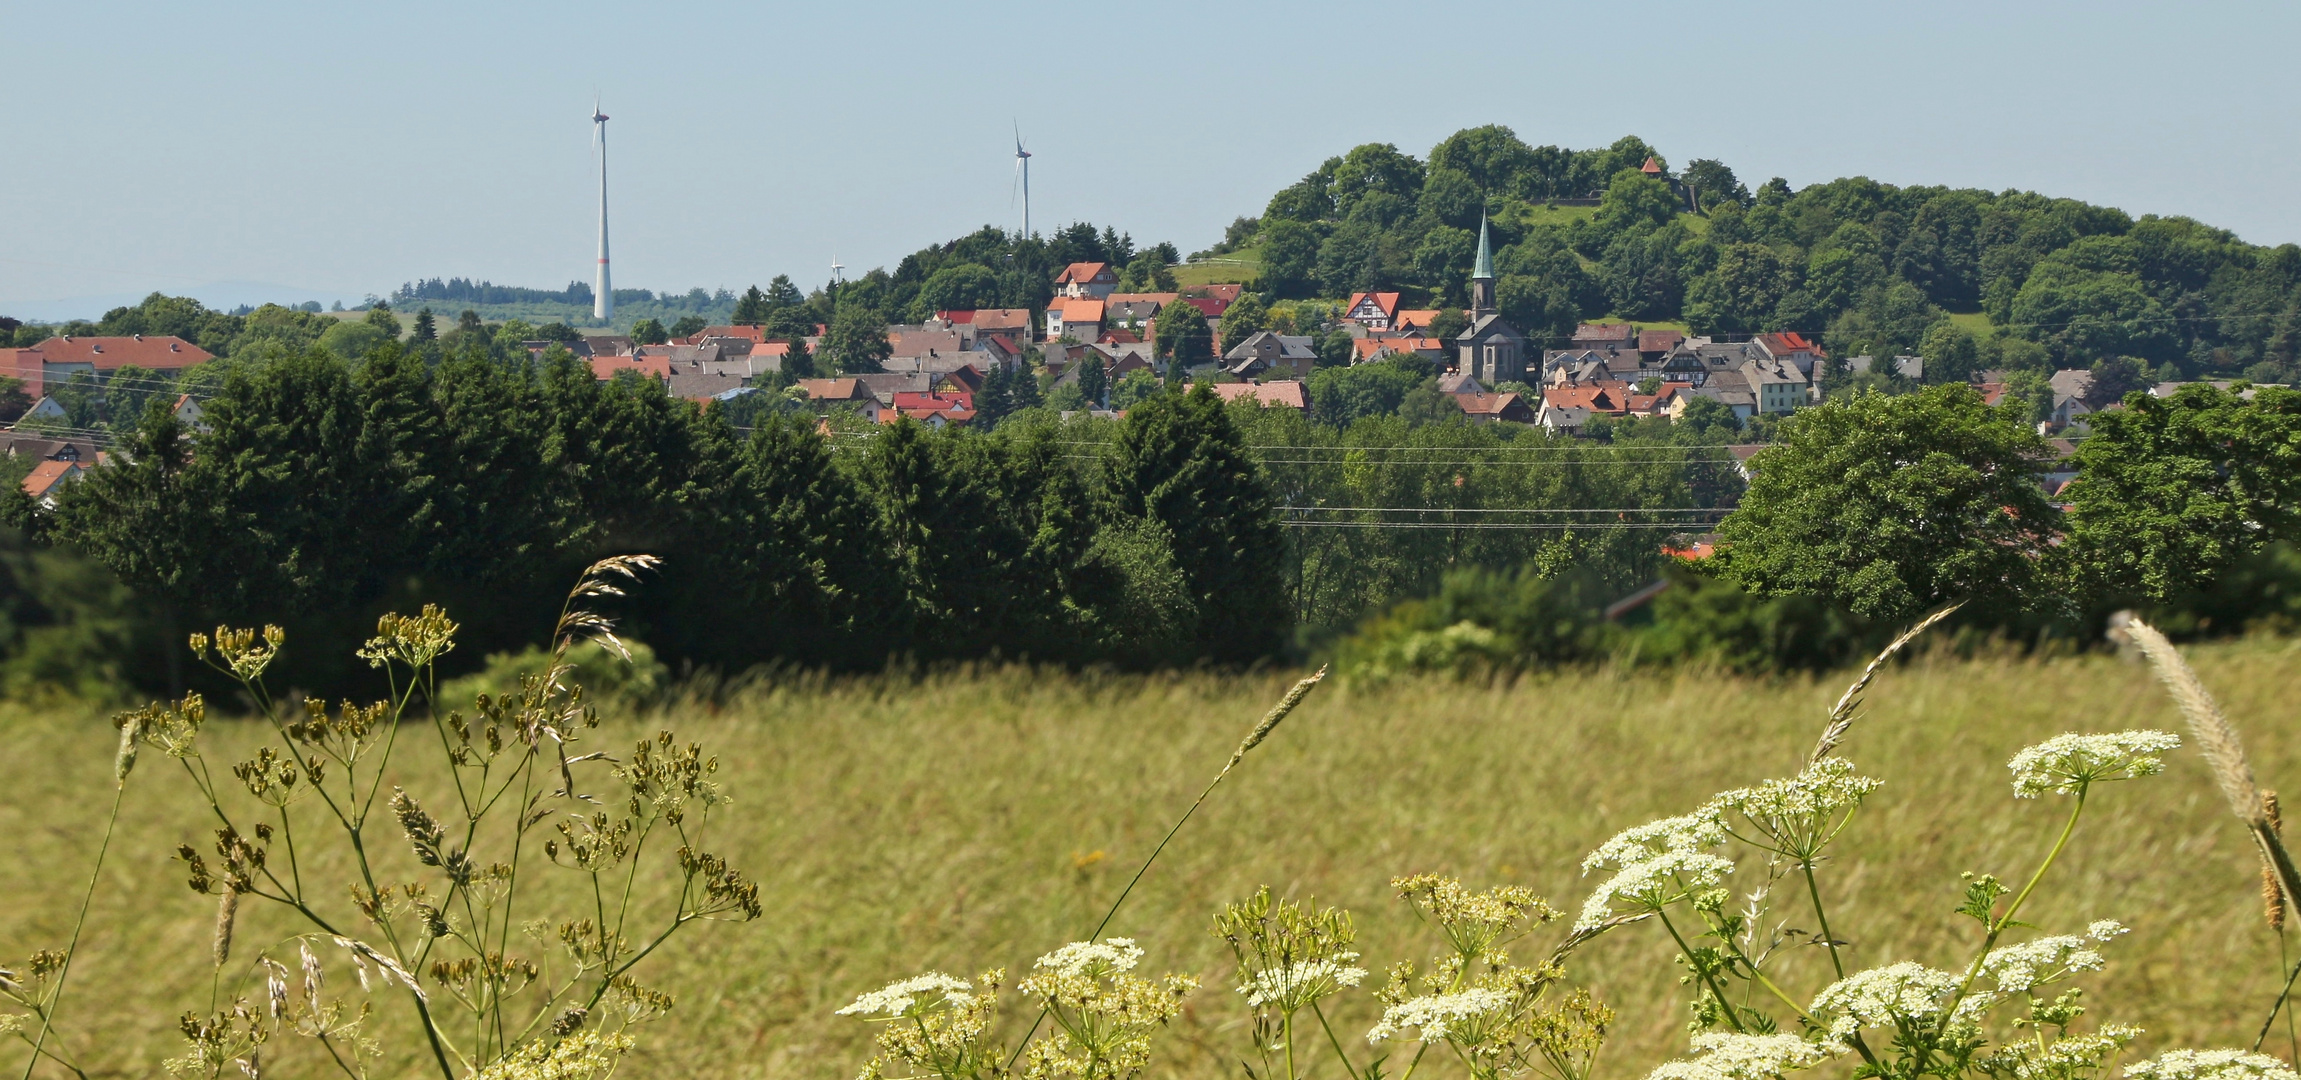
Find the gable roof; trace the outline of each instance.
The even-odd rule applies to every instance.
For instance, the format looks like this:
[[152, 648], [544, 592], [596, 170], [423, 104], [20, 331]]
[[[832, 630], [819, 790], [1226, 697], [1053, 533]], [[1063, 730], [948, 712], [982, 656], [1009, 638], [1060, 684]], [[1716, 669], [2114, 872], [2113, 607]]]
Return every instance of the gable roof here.
[[1309, 407], [1305, 385], [1301, 381], [1286, 380], [1264, 383], [1255, 382], [1216, 384], [1211, 387], [1215, 395], [1226, 403], [1242, 399], [1255, 401], [1264, 407], [1289, 407], [1306, 411]]
[[858, 379], [851, 377], [835, 378], [803, 379], [795, 383], [811, 400], [837, 401], [850, 401], [872, 397], [869, 391], [863, 388]]
[[76, 461], [43, 460], [33, 468], [21, 483], [22, 489], [36, 500], [47, 497], [63, 484], [78, 477], [82, 470]]
[[1827, 354], [1818, 346], [1797, 332], [1763, 333], [1756, 338], [1757, 344], [1770, 355], [1778, 358], [1799, 352], [1807, 352], [1819, 358], [1826, 358]]
[[1116, 276], [1112, 272], [1109, 264], [1104, 262], [1078, 262], [1067, 265], [1055, 280], [1055, 285], [1096, 283], [1100, 281], [1115, 281]]
[[[181, 369], [213, 359], [212, 354], [173, 335], [131, 335], [127, 336], [70, 336], [49, 338], [31, 349], [42, 364], [90, 364], [95, 370], [107, 372], [131, 365], [153, 370]], [[19, 365], [32, 358], [19, 355]]]
[[1642, 353], [1666, 353], [1672, 351], [1685, 341], [1685, 335], [1679, 331], [1666, 329], [1640, 330], [1637, 336], [1636, 345], [1637, 350]]
[[1586, 346], [1614, 342], [1630, 343], [1636, 340], [1637, 334], [1633, 326], [1625, 323], [1583, 323], [1577, 325], [1571, 339], [1575, 344]]
[[978, 332], [1004, 330], [1021, 331], [1029, 329], [1032, 316], [1028, 309], [978, 309], [973, 312], [971, 322]]
[[742, 339], [756, 343], [765, 342], [765, 329], [757, 325], [726, 325], [722, 326], [709, 326], [685, 339], [685, 344], [698, 345], [709, 339], [718, 338]]
[[1603, 381], [1571, 386], [1545, 388], [1541, 394], [1546, 405], [1564, 409], [1580, 407], [1593, 412], [1620, 414], [1628, 411], [1628, 385], [1617, 381]]
[[1384, 319], [1394, 319], [1398, 311], [1402, 294], [1398, 292], [1359, 292], [1351, 294], [1343, 308], [1343, 318], [1356, 318], [1354, 314], [1363, 301], [1371, 300]]
[[646, 376], [668, 381], [671, 376], [671, 357], [659, 355], [633, 357], [625, 356], [594, 356], [588, 361], [596, 379], [602, 381], [610, 380], [623, 371], [634, 371]]
[[1058, 311], [1062, 322], [1103, 322], [1105, 314], [1105, 301], [1085, 298], [1056, 298], [1050, 302], [1050, 309]]
[[1525, 403], [1521, 395], [1515, 392], [1499, 393], [1460, 393], [1451, 395], [1466, 415], [1476, 417], [1506, 418], [1506, 414], [1532, 415], [1532, 411]]

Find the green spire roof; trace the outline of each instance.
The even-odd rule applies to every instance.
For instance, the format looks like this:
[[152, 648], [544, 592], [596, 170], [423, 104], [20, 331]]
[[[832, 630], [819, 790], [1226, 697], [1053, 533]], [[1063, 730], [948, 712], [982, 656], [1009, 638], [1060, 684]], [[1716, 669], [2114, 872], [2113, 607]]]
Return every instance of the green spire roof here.
[[1493, 279], [1495, 275], [1491, 256], [1486, 215], [1482, 212], [1481, 223], [1478, 246], [1472, 275], [1472, 279]]

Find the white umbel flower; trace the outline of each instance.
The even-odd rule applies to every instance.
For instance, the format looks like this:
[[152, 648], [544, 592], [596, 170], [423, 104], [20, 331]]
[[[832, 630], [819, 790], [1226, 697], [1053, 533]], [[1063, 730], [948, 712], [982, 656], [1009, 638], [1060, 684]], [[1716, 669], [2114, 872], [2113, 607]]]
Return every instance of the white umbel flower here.
[[2002, 993], [2024, 992], [2072, 973], [2100, 970], [2105, 962], [2093, 939], [2071, 935], [2055, 935], [1993, 950], [1982, 962], [1983, 972], [1995, 979]]
[[1657, 820], [1621, 832], [1585, 857], [1581, 866], [1585, 873], [1605, 866], [1624, 867], [1667, 852], [1713, 848], [1724, 844], [1727, 837], [1717, 809], [1706, 807], [1691, 814]]
[[1367, 973], [1365, 969], [1348, 965], [1358, 954], [1345, 952], [1333, 958], [1298, 962], [1256, 972], [1248, 983], [1237, 988], [1252, 1008], [1272, 1004], [1285, 1008], [1295, 1008], [1331, 994], [1342, 988], [1359, 986]]
[[1730, 790], [1715, 797], [1714, 804], [1759, 821], [1783, 821], [1831, 815], [1859, 804], [1865, 796], [1882, 786], [1882, 781], [1857, 775], [1851, 762], [1833, 757], [1816, 762], [1791, 779], [1769, 780], [1755, 786]]
[[1415, 1028], [1418, 1040], [1426, 1042], [1441, 1040], [1463, 1023], [1507, 1008], [1509, 997], [1496, 990], [1477, 988], [1451, 994], [1417, 997], [1389, 1007], [1378, 1024], [1369, 1031], [1367, 1038], [1372, 1043], [1396, 1037], [1406, 1028]]
[[1127, 972], [1135, 967], [1145, 953], [1131, 938], [1106, 938], [1099, 942], [1073, 942], [1037, 959], [1034, 966], [1037, 970], [1065, 976], [1082, 976], [1097, 977]]
[[[1860, 1029], [1934, 1023], [1939, 1019], [1949, 997], [1956, 992], [1960, 980], [1958, 975], [1908, 961], [1857, 973], [1827, 987], [1817, 995], [1808, 1011], [1818, 1017], [1830, 1017], [1829, 1034], [1838, 1041], [1850, 1040]], [[1986, 1005], [1987, 994], [1971, 994], [1959, 1008], [1960, 1017], [1975, 1015]]]
[[971, 986], [967, 981], [945, 974], [933, 972], [892, 983], [879, 990], [860, 995], [854, 1002], [836, 1011], [834, 1015], [849, 1015], [899, 1017], [908, 1014], [921, 996], [938, 994], [955, 1004], [962, 1004], [970, 1000]]
[[2231, 1049], [2205, 1051], [2189, 1050], [2168, 1051], [2151, 1060], [2125, 1066], [2125, 1076], [2139, 1080], [2297, 1080], [2297, 1073], [2281, 1060], [2268, 1055]]
[[2155, 775], [2164, 769], [2159, 754], [2180, 747], [2179, 737], [2163, 731], [2139, 730], [2111, 733], [2062, 735], [2017, 752], [2008, 764], [2017, 798], [2031, 798], [2043, 793], [2074, 794], [2093, 783]]
[[1621, 832], [1590, 853], [1581, 863], [1585, 874], [1602, 867], [1616, 867], [1619, 872], [1598, 887], [1587, 900], [1574, 928], [1578, 931], [1594, 929], [1612, 919], [1616, 901], [1631, 901], [1643, 908], [1655, 908], [1690, 889], [1713, 887], [1735, 868], [1730, 861], [1706, 851], [1724, 844], [1728, 837], [1715, 803], [1690, 814], [1657, 820]]
[[1654, 910], [1693, 890], [1714, 887], [1735, 869], [1732, 861], [1707, 851], [1684, 850], [1667, 852], [1627, 865], [1592, 892], [1575, 924], [1576, 931], [1595, 929], [1614, 917], [1617, 902], [1628, 902], [1635, 909]]
[[1697, 1034], [1691, 1042], [1695, 1058], [1666, 1062], [1649, 1073], [1648, 1080], [1770, 1080], [1791, 1071], [1809, 1068], [1846, 1051], [1842, 1045], [1813, 1042], [1796, 1035], [1782, 1034], [1763, 1035], [1721, 1032]]

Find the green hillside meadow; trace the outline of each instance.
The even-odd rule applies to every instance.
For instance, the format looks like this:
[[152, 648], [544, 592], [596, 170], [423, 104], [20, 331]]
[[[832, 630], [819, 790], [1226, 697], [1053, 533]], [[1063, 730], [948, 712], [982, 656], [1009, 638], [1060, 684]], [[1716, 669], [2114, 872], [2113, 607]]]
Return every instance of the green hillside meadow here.
[[[870, 1027], [831, 1012], [861, 991], [922, 971], [1014, 970], [1087, 930], [1171, 822], [1294, 675], [1101, 677], [998, 671], [796, 684], [605, 724], [592, 747], [613, 749], [667, 727], [719, 754], [734, 807], [714, 820], [711, 843], [759, 880], [766, 916], [681, 937], [647, 980], [678, 998], [670, 1017], [645, 1027], [624, 1076], [850, 1078], [869, 1056]], [[1353, 909], [1372, 987], [1393, 960], [1430, 957], [1434, 939], [1387, 890], [1391, 875], [1427, 871], [1534, 886], [1571, 916], [1590, 886], [1576, 871], [1581, 856], [1620, 828], [1690, 809], [1713, 791], [1795, 771], [1848, 677], [1750, 682], [1699, 670], [1629, 676], [1598, 669], [1496, 686], [1445, 682], [1323, 686], [1216, 791], [1111, 926], [1149, 950], [1144, 970], [1194, 972], [1205, 982], [1159, 1047], [1151, 1076], [1236, 1076], [1249, 1037], [1224, 946], [1207, 932], [1212, 910], [1261, 886]], [[1883, 674], [1843, 753], [1886, 783], [1840, 843], [1823, 879], [1855, 967], [1912, 959], [1945, 966], [1972, 952], [1971, 924], [1952, 917], [1964, 869], [2017, 879], [2033, 868], [2065, 811], [2053, 799], [2013, 800], [2004, 763], [2016, 749], [2062, 732], [2182, 726], [2145, 667], [2112, 657], [1955, 659], [1936, 653]], [[2193, 749], [2180, 750], [2163, 776], [2099, 788], [2074, 843], [2023, 918], [2053, 932], [2112, 917], [2133, 927], [2086, 986], [2090, 1022], [2127, 1022], [2150, 1030], [2136, 1050], [2249, 1045], [2273, 992], [2281, 943], [2261, 918], [2256, 856]], [[170, 852], [181, 841], [205, 845], [207, 825], [177, 763], [150, 752], [134, 775], [64, 1017], [67, 1046], [104, 1076], [151, 1076], [178, 1047], [176, 1016], [207, 1007], [214, 900], [188, 892]], [[8, 708], [1, 716], [12, 776], [0, 808], [1, 958], [61, 945], [111, 792], [113, 733], [96, 715]], [[1574, 958], [1569, 972], [1621, 1011], [1595, 1075], [1634, 1079], [1684, 1048], [1686, 1012], [1666, 937], [1650, 923], [1620, 930]], [[2301, 788], [2290, 688], [2301, 661], [2294, 644], [2262, 638], [2196, 649], [2193, 659], [2246, 738], [2263, 785]], [[376, 1076], [415, 1075], [417, 1041], [402, 997], [378, 995], [389, 1054]], [[252, 900], [242, 913], [234, 969], [296, 930], [278, 912]], [[269, 1047], [266, 1076], [322, 1076], [309, 1039]], [[221, 763], [250, 752], [254, 725], [212, 720], [210, 756]], [[1380, 1010], [1363, 989], [1338, 998], [1346, 1041], [1355, 1044]], [[1808, 996], [1828, 981], [1811, 956], [1790, 966], [1787, 985]], [[385, 865], [409, 874], [412, 857], [391, 834]], [[1010, 1039], [1030, 1013], [1009, 1004]]]

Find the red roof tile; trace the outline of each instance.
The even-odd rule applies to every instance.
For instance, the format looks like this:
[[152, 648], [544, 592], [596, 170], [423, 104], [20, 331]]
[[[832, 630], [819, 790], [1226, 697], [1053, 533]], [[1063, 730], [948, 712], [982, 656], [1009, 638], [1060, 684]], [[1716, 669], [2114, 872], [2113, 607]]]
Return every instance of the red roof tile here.
[[39, 354], [39, 362], [50, 364], [85, 363], [100, 371], [111, 371], [123, 366], [132, 365], [152, 370], [178, 370], [212, 359], [212, 355], [199, 347], [172, 335], [136, 336], [81, 336], [48, 338], [32, 349]]

